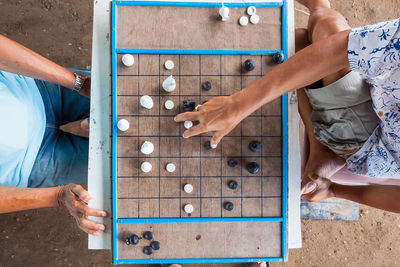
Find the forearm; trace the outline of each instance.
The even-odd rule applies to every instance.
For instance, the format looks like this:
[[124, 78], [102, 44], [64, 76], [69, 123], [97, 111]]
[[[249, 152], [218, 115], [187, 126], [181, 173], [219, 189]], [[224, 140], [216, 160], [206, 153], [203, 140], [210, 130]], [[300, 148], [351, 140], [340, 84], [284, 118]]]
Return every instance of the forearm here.
[[348, 186], [337, 184], [333, 184], [333, 192], [335, 196], [339, 198], [343, 198], [349, 200], [366, 205], [376, 208], [393, 212], [400, 213], [400, 186], [371, 185], [365, 186]]
[[316, 42], [300, 51], [260, 79], [255, 82], [234, 95], [233, 99], [240, 104], [242, 111], [244, 117], [250, 114], [265, 104], [289, 92], [313, 83], [329, 75], [349, 66], [347, 55], [347, 44], [349, 31], [344, 31], [323, 40]]
[[0, 213], [4, 213], [25, 210], [41, 208], [48, 207], [54, 207], [58, 205], [57, 197], [61, 187], [41, 188], [25, 188], [6, 186], [0, 186]]
[[10, 72], [26, 76], [59, 84], [68, 88], [73, 88], [75, 81], [75, 75], [70, 71], [47, 59], [25, 47], [1, 35], [0, 36], [0, 69]]
[[310, 144], [310, 146], [314, 146], [316, 144], [320, 144], [318, 140], [316, 139], [314, 133], [314, 129], [311, 120], [311, 115], [313, 110], [308, 98], [304, 90], [305, 89], [299, 89], [298, 91], [297, 89], [298, 95], [298, 108], [300, 116], [304, 124]]

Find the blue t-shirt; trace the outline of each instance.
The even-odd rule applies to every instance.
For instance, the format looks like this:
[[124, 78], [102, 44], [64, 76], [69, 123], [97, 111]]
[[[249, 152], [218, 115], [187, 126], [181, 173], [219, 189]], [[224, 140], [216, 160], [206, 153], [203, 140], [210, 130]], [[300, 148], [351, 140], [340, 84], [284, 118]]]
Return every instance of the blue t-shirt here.
[[43, 139], [46, 125], [46, 120], [44, 104], [38, 88], [33, 78], [31, 78], [2, 71], [0, 71], [0, 185], [26, 187], [28, 184], [28, 180]]

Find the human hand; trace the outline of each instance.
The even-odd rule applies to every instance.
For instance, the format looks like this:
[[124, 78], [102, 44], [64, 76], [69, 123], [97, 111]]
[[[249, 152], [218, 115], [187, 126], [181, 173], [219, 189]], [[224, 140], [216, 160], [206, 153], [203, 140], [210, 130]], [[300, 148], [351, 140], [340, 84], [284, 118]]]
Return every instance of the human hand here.
[[75, 219], [79, 228], [85, 232], [89, 234], [95, 235], [99, 235], [99, 231], [104, 231], [106, 226], [88, 219], [88, 216], [105, 217], [107, 216], [107, 212], [90, 208], [88, 204], [92, 198], [88, 192], [82, 186], [75, 184], [71, 183], [61, 187], [58, 193], [57, 200], [60, 206], [62, 205], [66, 207], [70, 213]]
[[315, 176], [309, 178], [310, 181], [301, 188], [301, 197], [311, 202], [316, 202], [327, 199], [328, 198], [335, 197], [335, 194], [333, 188], [335, 183], [331, 182], [330, 180], [325, 178], [319, 177], [315, 175]]
[[207, 132], [213, 131], [214, 134], [210, 142], [212, 148], [216, 148], [221, 139], [233, 129], [234, 129], [239, 122], [246, 116], [244, 112], [242, 112], [240, 104], [236, 102], [234, 96], [219, 96], [211, 99], [207, 102], [199, 107], [197, 111], [178, 114], [174, 119], [176, 122], [193, 121], [198, 121], [200, 123], [186, 130], [183, 134], [183, 138], [187, 138]]
[[[310, 150], [309, 154], [303, 175], [301, 183], [301, 188], [306, 190], [305, 185], [311, 181], [313, 181], [309, 178], [315, 176], [320, 177], [324, 177], [329, 179], [331, 177], [338, 171], [345, 166], [346, 163], [345, 160], [337, 155], [328, 148], [324, 146], [316, 140], [310, 144]], [[307, 191], [304, 191], [303, 194], [307, 194]]]
[[84, 82], [80, 91], [79, 92], [80, 94], [89, 98], [90, 98], [91, 82], [91, 77], [88, 77]]

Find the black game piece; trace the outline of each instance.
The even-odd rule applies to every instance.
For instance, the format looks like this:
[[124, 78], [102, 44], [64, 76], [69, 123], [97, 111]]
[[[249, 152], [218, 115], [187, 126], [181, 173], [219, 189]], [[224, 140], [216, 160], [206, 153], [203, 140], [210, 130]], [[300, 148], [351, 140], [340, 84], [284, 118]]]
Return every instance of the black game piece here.
[[238, 183], [236, 181], [232, 180], [230, 181], [229, 181], [228, 185], [230, 189], [234, 190], [237, 189], [238, 185]]
[[236, 168], [238, 166], [238, 162], [236, 160], [232, 159], [231, 158], [228, 162], [228, 165], [233, 168]]
[[231, 202], [226, 202], [224, 205], [225, 210], [230, 211], [232, 211], [234, 208], [234, 204]]
[[148, 231], [146, 231], [145, 233], [144, 231], [143, 237], [147, 240], [152, 240], [154, 237], [152, 232]]
[[139, 240], [142, 239], [135, 234], [134, 234], [129, 237], [127, 237], [125, 241], [127, 245], [135, 245], [139, 243]]
[[204, 145], [204, 146], [207, 150], [211, 150], [212, 149], [211, 144], [210, 140], [209, 142], [208, 140]]
[[248, 148], [249, 146], [249, 149], [253, 152], [258, 152], [260, 151], [262, 147], [262, 143], [258, 141], [254, 140], [250, 142]]
[[212, 83], [209, 81], [205, 81], [207, 82], [204, 82], [202, 86], [204, 90], [208, 91], [212, 89]]
[[246, 166], [247, 170], [252, 174], [254, 174], [258, 173], [259, 169], [259, 167], [258, 163], [254, 162], [252, 162], [246, 165], [248, 166]]
[[161, 246], [160, 247], [160, 242], [156, 241], [153, 241], [150, 246], [155, 250], [159, 250]]
[[154, 251], [152, 247], [148, 246], [145, 246], [143, 249], [143, 253], [147, 255], [149, 255], [153, 254]]
[[184, 100], [183, 103], [183, 111], [188, 112], [193, 111], [195, 109], [195, 105], [196, 105], [195, 101], [191, 100]]
[[280, 64], [284, 62], [284, 54], [282, 52], [278, 52], [274, 54], [272, 58], [274, 63], [276, 64]]
[[243, 66], [246, 71], [250, 71], [254, 70], [256, 66], [256, 62], [255, 61], [251, 59], [247, 59], [244, 63]]

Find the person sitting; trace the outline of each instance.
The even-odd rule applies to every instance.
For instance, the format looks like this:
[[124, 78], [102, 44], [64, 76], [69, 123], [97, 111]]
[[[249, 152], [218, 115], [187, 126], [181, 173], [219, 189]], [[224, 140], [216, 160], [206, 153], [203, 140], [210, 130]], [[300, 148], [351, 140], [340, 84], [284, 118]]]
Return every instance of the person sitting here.
[[88, 129], [88, 121], [90, 102], [90, 81], [89, 72], [84, 70], [69, 70], [56, 64], [13, 41], [0, 35], [0, 123], [2, 127], [0, 133], [0, 213], [10, 212], [47, 207], [65, 206], [76, 220], [77, 224], [85, 232], [96, 235], [105, 230], [105, 225], [90, 220], [88, 216], [106, 217], [108, 212], [91, 208], [87, 204], [92, 198], [82, 186], [75, 183], [83, 183], [87, 181], [88, 163], [88, 139], [64, 132], [59, 127], [64, 124], [74, 121], [81, 120], [82, 128]]

